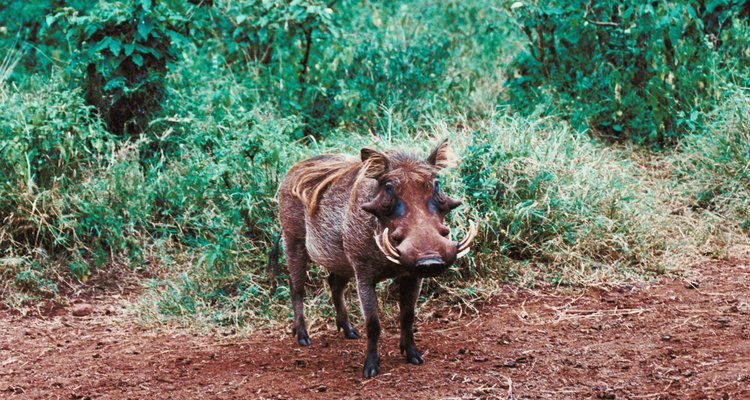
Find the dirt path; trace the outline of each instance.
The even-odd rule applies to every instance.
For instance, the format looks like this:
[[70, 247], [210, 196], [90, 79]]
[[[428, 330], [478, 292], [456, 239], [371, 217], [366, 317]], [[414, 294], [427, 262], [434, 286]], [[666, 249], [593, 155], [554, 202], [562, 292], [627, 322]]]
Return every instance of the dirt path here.
[[551, 288], [528, 290], [509, 287], [477, 315], [462, 315], [446, 310], [420, 316], [417, 344], [427, 353], [425, 366], [408, 366], [398, 351], [398, 331], [395, 324], [386, 324], [381, 349], [381, 376], [367, 381], [360, 376], [365, 340], [347, 341], [332, 330], [314, 335], [312, 348], [299, 348], [285, 332], [267, 332], [248, 339], [230, 339], [207, 336], [174, 336], [150, 333], [132, 325], [114, 322], [117, 309], [104, 305], [87, 317], [58, 316], [46, 320], [22, 318], [0, 311], [0, 399], [126, 399], [399, 398], [549, 398], [750, 399], [750, 259], [707, 263], [696, 267], [693, 285], [683, 280], [592, 290], [577, 294], [566, 294]]

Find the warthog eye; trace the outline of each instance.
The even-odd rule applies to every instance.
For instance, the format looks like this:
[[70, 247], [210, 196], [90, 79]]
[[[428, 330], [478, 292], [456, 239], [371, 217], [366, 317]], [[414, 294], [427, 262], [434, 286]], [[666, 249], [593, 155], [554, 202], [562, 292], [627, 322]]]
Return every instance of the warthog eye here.
[[385, 195], [381, 203], [380, 207], [380, 211], [381, 215], [386, 216], [390, 216], [394, 214], [399, 214], [403, 209], [403, 204], [396, 194], [393, 185], [388, 182], [385, 186], [384, 191]]
[[430, 201], [431, 205], [433, 205], [439, 212], [446, 213], [459, 206], [462, 203], [447, 196], [440, 188], [439, 182], [436, 180], [433, 184], [434, 188], [434, 192], [433, 196]]
[[394, 186], [390, 183], [386, 183], [382, 192], [372, 201], [363, 205], [364, 210], [373, 214], [380, 218], [391, 217], [395, 215], [401, 215], [405, 209], [403, 202], [397, 196]]

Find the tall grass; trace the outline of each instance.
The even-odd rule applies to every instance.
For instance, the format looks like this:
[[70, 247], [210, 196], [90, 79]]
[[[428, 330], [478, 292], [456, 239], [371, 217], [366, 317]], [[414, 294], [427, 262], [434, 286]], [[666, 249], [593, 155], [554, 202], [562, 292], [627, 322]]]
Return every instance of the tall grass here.
[[[675, 177], [680, 194], [691, 211], [701, 216], [702, 219], [713, 221], [710, 225], [716, 227], [716, 238], [734, 245], [747, 245], [750, 233], [750, 91], [745, 88], [736, 88], [728, 93], [719, 107], [707, 116], [707, 131], [696, 133], [685, 138], [670, 159], [675, 169]], [[733, 232], [740, 233], [740, 239], [729, 233]]]
[[91, 116], [90, 108], [85, 105], [80, 90], [67, 88], [60, 78], [46, 79], [34, 78], [19, 89], [8, 85], [0, 85], [0, 262], [3, 285], [1, 295], [4, 301], [15, 304], [36, 292], [50, 297], [58, 293], [57, 282], [69, 276], [68, 271], [56, 269], [60, 260], [70, 261], [70, 273], [82, 277], [78, 272], [85, 240], [82, 236], [72, 208], [77, 185], [83, 181], [112, 148], [111, 138], [97, 118]]

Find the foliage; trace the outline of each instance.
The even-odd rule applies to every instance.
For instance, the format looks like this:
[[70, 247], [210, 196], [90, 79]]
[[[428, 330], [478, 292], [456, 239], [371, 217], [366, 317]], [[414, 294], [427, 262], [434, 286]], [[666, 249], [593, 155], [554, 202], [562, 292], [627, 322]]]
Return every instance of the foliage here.
[[672, 144], [685, 132], [701, 127], [701, 112], [713, 106], [718, 99], [717, 80], [731, 78], [732, 72], [718, 69], [728, 59], [749, 60], [750, 54], [725, 51], [748, 41], [748, 36], [731, 23], [741, 9], [740, 2], [729, 0], [690, 2], [647, 2], [631, 0], [593, 2], [585, 1], [541, 3], [515, 2], [511, 8], [527, 38], [527, 50], [520, 53], [510, 66], [512, 74], [507, 81], [509, 100], [514, 107], [527, 113], [549, 101], [577, 127], [588, 127], [596, 134], [620, 140], [629, 139], [657, 147]]
[[67, 208], [67, 200], [78, 183], [85, 180], [90, 170], [113, 148], [112, 138], [99, 119], [92, 117], [91, 110], [84, 102], [80, 89], [68, 89], [60, 79], [50, 81], [34, 79], [19, 91], [4, 86], [0, 87], [0, 185], [0, 246], [3, 250], [1, 255], [11, 267], [3, 273], [14, 275], [16, 283], [20, 288], [34, 289], [32, 282], [39, 280], [39, 290], [49, 293], [53, 285], [48, 282], [51, 277], [44, 273], [44, 266], [59, 258], [78, 259], [81, 237], [76, 236], [75, 217]]
[[750, 119], [750, 92], [746, 89], [737, 89], [708, 117], [708, 131], [696, 133], [685, 138], [673, 159], [682, 189], [692, 208], [700, 210], [719, 216], [723, 224], [730, 226], [739, 225], [746, 233], [750, 233]]
[[[240, 328], [283, 320], [289, 312], [284, 267], [268, 261], [279, 240], [275, 196], [279, 180], [293, 163], [312, 154], [343, 152], [354, 154], [363, 146], [425, 148], [447, 136], [458, 156], [456, 168], [440, 177], [445, 188], [465, 203], [449, 217], [454, 232], [464, 231], [470, 218], [482, 227], [472, 253], [443, 277], [427, 282], [424, 295], [446, 294], [440, 301], [471, 301], [507, 279], [530, 284], [537, 278], [572, 284], [644, 277], [704, 254], [721, 254], [728, 246], [747, 243], [747, 97], [743, 89], [749, 82], [746, 9], [727, 1], [663, 3], [614, 2], [550, 4], [515, 3], [508, 14], [500, 1], [334, 1], [308, 0], [120, 1], [52, 0], [2, 3], [0, 45], [7, 50], [0, 67], [0, 292], [3, 303], [22, 309], [47, 296], [64, 301], [67, 294], [101, 287], [105, 276], [117, 283], [128, 270], [148, 275], [138, 310], [145, 320]], [[688, 132], [673, 153], [650, 153], [592, 139], [581, 129], [661, 146]], [[321, 268], [310, 271], [316, 317], [332, 312]], [[529, 28], [534, 45], [527, 49], [523, 30], [512, 29], [515, 18]], [[531, 114], [522, 117], [507, 107], [497, 107], [498, 97]]]
[[469, 203], [468, 208], [476, 220], [484, 221], [484, 234], [480, 247], [484, 254], [474, 256], [478, 260], [485, 260], [478, 273], [493, 275], [500, 254], [512, 260], [532, 262], [550, 266], [548, 273], [556, 279], [571, 283], [594, 270], [604, 269], [615, 275], [637, 272], [642, 274], [657, 270], [663, 253], [668, 249], [668, 241], [657, 226], [665, 220], [657, 197], [640, 189], [645, 181], [639, 174], [634, 164], [617, 153], [594, 143], [583, 134], [573, 132], [555, 120], [532, 122], [506, 117], [483, 125], [472, 134], [461, 167], [460, 174]]
[[163, 1], [152, 4], [152, 0], [129, 0], [122, 2], [98, 1], [86, 15], [79, 15], [78, 9], [67, 8], [47, 17], [47, 24], [52, 25], [62, 18], [68, 25], [68, 39], [77, 46], [73, 64], [85, 70], [85, 86], [87, 102], [97, 107], [111, 132], [118, 135], [125, 133], [138, 133], [146, 127], [151, 113], [160, 110], [164, 90], [163, 83], [168, 64], [177, 60], [177, 46], [188, 41], [180, 32], [187, 21], [187, 16], [191, 11], [177, 1]]
[[0, 2], [0, 42], [0, 48], [6, 51], [15, 50], [23, 54], [15, 74], [20, 78], [27, 74], [42, 71], [48, 71], [51, 66], [59, 63], [70, 56], [64, 32], [47, 23], [46, 16], [55, 14], [60, 6], [65, 5], [79, 9], [83, 8], [88, 1], [65, 0], [41, 0], [37, 1], [6, 1]]

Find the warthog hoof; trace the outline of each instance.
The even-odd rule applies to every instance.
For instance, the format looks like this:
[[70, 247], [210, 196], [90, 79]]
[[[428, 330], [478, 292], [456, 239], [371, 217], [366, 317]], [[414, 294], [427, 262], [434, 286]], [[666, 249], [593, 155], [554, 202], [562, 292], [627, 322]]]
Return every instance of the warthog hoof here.
[[379, 367], [380, 359], [376, 356], [368, 355], [365, 360], [364, 365], [364, 378], [370, 378], [375, 377], [379, 372]]
[[361, 337], [354, 327], [353, 328], [349, 321], [344, 321], [346, 322], [340, 323], [337, 322], [337, 330], [339, 331], [343, 329], [345, 338], [350, 339], [357, 339]]
[[302, 328], [298, 329], [294, 328], [292, 334], [297, 337], [297, 340], [300, 345], [305, 346], [309, 346], [311, 343], [311, 341], [308, 334], [307, 335], [306, 329]]
[[303, 346], [309, 346], [311, 343], [309, 336], [305, 335], [299, 335], [298, 338], [298, 343]]
[[406, 353], [406, 358], [407, 362], [412, 364], [419, 365], [423, 364], [424, 360], [421, 352], [412, 344], [410, 345], [400, 345], [400, 350], [402, 354]]

